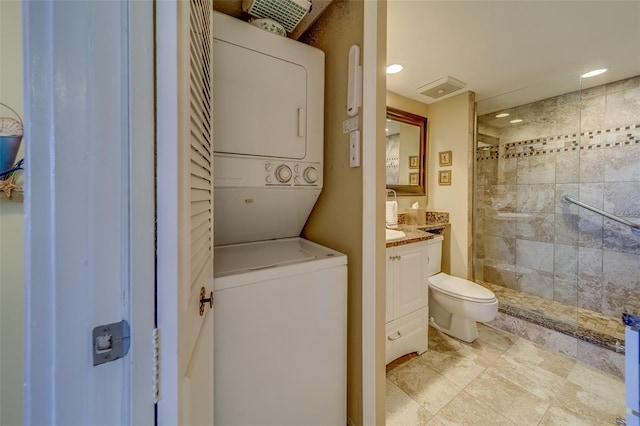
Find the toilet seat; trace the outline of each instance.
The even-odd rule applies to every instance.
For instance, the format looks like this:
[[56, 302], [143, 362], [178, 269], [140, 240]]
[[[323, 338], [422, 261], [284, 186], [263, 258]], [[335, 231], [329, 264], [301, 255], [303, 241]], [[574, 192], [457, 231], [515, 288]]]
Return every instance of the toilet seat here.
[[433, 276], [429, 277], [429, 287], [435, 290], [450, 296], [456, 298], [478, 303], [494, 303], [496, 300], [494, 293], [482, 286], [462, 278], [451, 276], [445, 273], [440, 273]]

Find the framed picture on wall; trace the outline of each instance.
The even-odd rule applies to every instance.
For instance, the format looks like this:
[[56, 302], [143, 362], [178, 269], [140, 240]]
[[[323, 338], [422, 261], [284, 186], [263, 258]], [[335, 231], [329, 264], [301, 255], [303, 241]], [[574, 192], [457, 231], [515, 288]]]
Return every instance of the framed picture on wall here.
[[439, 172], [438, 179], [438, 183], [441, 185], [451, 185], [451, 170], [442, 170], [440, 171]]
[[446, 151], [442, 152], [439, 152], [439, 166], [448, 166], [452, 165], [452, 151]]
[[409, 173], [409, 185], [418, 185], [418, 174], [417, 172], [415, 173]]
[[419, 156], [415, 155], [416, 156], [409, 156], [409, 168], [413, 169], [417, 169], [419, 165]]

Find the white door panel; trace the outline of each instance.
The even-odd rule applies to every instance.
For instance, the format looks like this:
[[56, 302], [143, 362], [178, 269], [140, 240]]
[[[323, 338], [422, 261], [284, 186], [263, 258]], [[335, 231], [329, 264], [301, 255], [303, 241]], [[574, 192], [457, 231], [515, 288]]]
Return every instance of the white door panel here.
[[158, 115], [157, 122], [158, 149], [158, 270], [159, 324], [161, 335], [161, 388], [158, 406], [158, 424], [213, 425], [213, 312], [208, 302], [200, 312], [201, 288], [207, 299], [213, 289], [213, 129], [211, 80], [212, 6], [210, 1], [202, 0], [162, 2], [157, 4]]

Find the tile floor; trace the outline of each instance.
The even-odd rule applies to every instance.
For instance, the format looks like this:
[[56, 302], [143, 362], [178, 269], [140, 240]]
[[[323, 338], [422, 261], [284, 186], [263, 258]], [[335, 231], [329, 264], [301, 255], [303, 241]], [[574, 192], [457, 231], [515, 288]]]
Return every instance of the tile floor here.
[[409, 355], [387, 365], [386, 396], [386, 425], [391, 426], [448, 425], [557, 425], [561, 426], [586, 425], [615, 425], [616, 416], [625, 416], [624, 383], [616, 378], [563, 355], [545, 349], [529, 341], [479, 323], [479, 338], [472, 344], [464, 343], [429, 327], [429, 350], [420, 356]]

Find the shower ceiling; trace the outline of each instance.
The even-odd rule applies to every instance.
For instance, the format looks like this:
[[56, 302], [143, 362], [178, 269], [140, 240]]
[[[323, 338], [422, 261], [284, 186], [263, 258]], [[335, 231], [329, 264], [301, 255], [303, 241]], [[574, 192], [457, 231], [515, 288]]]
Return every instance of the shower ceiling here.
[[[387, 64], [398, 63], [404, 65], [404, 71], [387, 77], [387, 90], [426, 103], [433, 103], [433, 99], [419, 93], [416, 89], [447, 76], [452, 76], [467, 83], [464, 89], [476, 92], [476, 101], [483, 101], [509, 92], [518, 91], [507, 103], [486, 101], [481, 114], [578, 90], [578, 73], [607, 66], [608, 73], [582, 81], [585, 88], [640, 75], [640, 1], [468, 1], [388, 0]], [[553, 82], [544, 93], [538, 85], [534, 90], [519, 90], [545, 82]], [[459, 91], [440, 99], [456, 95]]]

